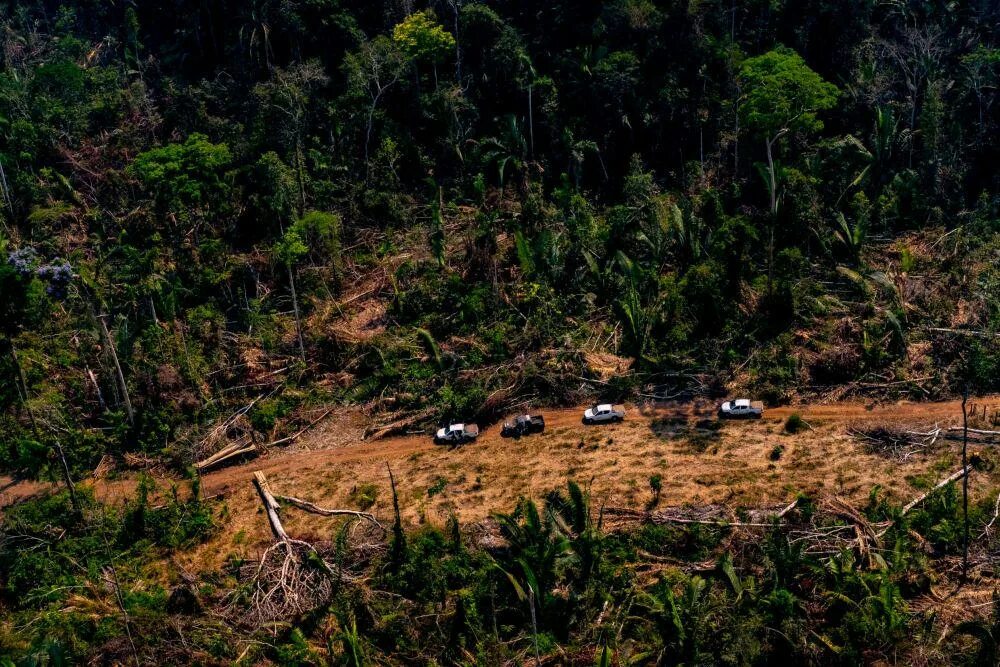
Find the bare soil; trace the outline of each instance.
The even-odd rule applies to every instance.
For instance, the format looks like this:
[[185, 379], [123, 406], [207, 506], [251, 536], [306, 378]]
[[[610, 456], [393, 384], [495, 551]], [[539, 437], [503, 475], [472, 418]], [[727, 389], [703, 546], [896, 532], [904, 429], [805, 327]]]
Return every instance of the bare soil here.
[[[939, 439], [932, 448], [901, 461], [869, 453], [848, 431], [868, 424], [924, 431], [961, 423], [961, 402], [880, 404], [838, 403], [769, 409], [762, 420], [718, 422], [714, 405], [705, 403], [630, 405], [624, 423], [585, 427], [581, 422], [582, 408], [546, 410], [546, 432], [516, 440], [500, 438], [500, 425], [485, 427], [476, 443], [453, 449], [434, 445], [429, 433], [364, 441], [367, 419], [359, 409], [339, 410], [289, 447], [243, 464], [205, 473], [201, 493], [224, 499], [223, 529], [205, 543], [178, 553], [148, 575], [166, 586], [183, 574], [217, 572], [231, 558], [256, 559], [273, 540], [251, 481], [253, 470], [265, 471], [275, 492], [294, 495], [326, 507], [359, 508], [358, 497], [376, 492], [372, 511], [387, 524], [393, 516], [388, 471], [390, 466], [396, 479], [403, 519], [412, 526], [430, 522], [439, 525], [453, 514], [465, 525], [483, 520], [493, 512], [510, 510], [519, 496], [539, 497], [573, 479], [589, 487], [595, 506], [645, 509], [653, 499], [648, 480], [656, 473], [662, 477], [661, 505], [724, 503], [736, 508], [783, 504], [800, 491], [840, 497], [861, 506], [876, 484], [898, 501], [908, 501], [960, 466], [960, 442]], [[948, 627], [988, 611], [995, 581], [989, 572], [977, 573], [967, 585], [956, 587], [957, 575], [944, 572], [929, 593], [913, 601], [913, 611], [937, 614]], [[342, 520], [319, 517], [291, 509], [281, 512], [288, 534], [318, 544], [330, 544]], [[135, 492], [135, 473], [116, 478], [86, 481], [105, 502], [126, 502]], [[0, 508], [52, 489], [53, 485], [0, 478]], [[998, 492], [1000, 469], [993, 472], [975, 472], [970, 487], [974, 499]], [[977, 400], [971, 412], [991, 415], [974, 425], [990, 429], [1000, 410], [1000, 396]], [[808, 423], [805, 430], [791, 435], [784, 431], [785, 420], [796, 412]], [[160, 478], [162, 490], [176, 481]]]
[[[292, 494], [326, 507], [357, 507], [359, 487], [375, 488], [376, 500], [370, 511], [391, 521], [390, 466], [396, 479], [403, 517], [409, 524], [442, 523], [453, 514], [464, 524], [482, 520], [497, 511], [510, 510], [520, 496], [539, 497], [573, 479], [589, 488], [596, 505], [643, 509], [653, 500], [648, 480], [657, 473], [662, 479], [661, 505], [722, 503], [751, 508], [790, 500], [798, 492], [834, 494], [862, 504], [875, 484], [899, 501], [916, 497], [925, 486], [959, 467], [960, 447], [954, 440], [940, 440], [930, 449], [902, 462], [867, 452], [847, 431], [862, 422], [894, 423], [917, 430], [961, 422], [961, 402], [871, 404], [851, 403], [782, 407], [768, 410], [762, 420], [718, 422], [713, 403], [630, 405], [624, 423], [588, 426], [581, 424], [582, 408], [545, 410], [546, 432], [517, 439], [500, 438], [500, 425], [484, 427], [477, 442], [453, 449], [432, 444], [430, 433], [362, 441], [363, 417], [358, 411], [322, 423], [290, 447], [239, 465], [208, 472], [202, 478], [203, 495], [224, 497], [228, 511], [227, 530], [184, 557], [192, 569], [219, 564], [227, 555], [253, 551], [271, 540], [251, 482], [253, 470], [264, 470], [276, 492]], [[288, 511], [285, 520], [289, 532], [305, 539], [330, 540], [337, 521]], [[0, 479], [0, 508], [46, 490], [50, 485]], [[125, 501], [135, 488], [133, 474], [121, 478], [89, 482], [105, 501]], [[799, 413], [809, 426], [797, 434], [784, 433], [784, 422], [791, 413]], [[1000, 396], [976, 400], [978, 411], [1000, 412]], [[1000, 477], [972, 483], [973, 491], [987, 492]]]

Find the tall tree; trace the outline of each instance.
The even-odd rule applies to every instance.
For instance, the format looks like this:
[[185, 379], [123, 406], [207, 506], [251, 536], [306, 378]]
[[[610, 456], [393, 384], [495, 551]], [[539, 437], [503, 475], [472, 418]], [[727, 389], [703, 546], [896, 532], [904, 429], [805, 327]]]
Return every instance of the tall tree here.
[[344, 66], [350, 87], [354, 91], [364, 91], [363, 95], [368, 97], [363, 155], [367, 174], [370, 169], [370, 146], [376, 112], [380, 102], [386, 94], [399, 80], [403, 72], [404, 62], [402, 55], [391, 40], [384, 36], [378, 36], [373, 40], [365, 43], [355, 52], [349, 54], [345, 57]]
[[837, 102], [839, 90], [810, 68], [798, 54], [788, 48], [780, 47], [761, 55], [747, 59], [740, 69], [741, 88], [746, 92], [740, 108], [746, 128], [763, 138], [766, 155], [766, 171], [771, 223], [768, 251], [768, 292], [772, 290], [773, 277], [774, 225], [778, 210], [778, 178], [774, 155], [776, 146], [785, 137], [793, 132], [810, 133], [820, 131], [823, 126], [817, 112], [833, 108]]

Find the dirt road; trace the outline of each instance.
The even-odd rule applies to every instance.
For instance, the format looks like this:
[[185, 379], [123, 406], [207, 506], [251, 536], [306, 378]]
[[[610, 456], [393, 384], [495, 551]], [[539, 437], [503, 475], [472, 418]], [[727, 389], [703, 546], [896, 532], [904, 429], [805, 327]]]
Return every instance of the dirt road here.
[[[276, 454], [240, 465], [209, 472], [202, 479], [206, 489], [213, 493], [223, 493], [234, 483], [246, 482], [254, 469], [279, 475], [315, 465], [337, 466], [348, 463], [390, 462], [411, 457], [418, 453], [455, 451], [434, 444], [429, 434], [390, 437], [375, 441], [361, 441], [332, 449], [313, 438], [308, 439], [303, 450]], [[792, 413], [798, 413], [810, 424], [829, 426], [840, 425], [845, 427], [860, 421], [899, 421], [920, 424], [937, 422], [958, 424], [961, 419], [961, 401], [928, 403], [903, 402], [873, 406], [856, 403], [839, 403], [824, 405], [790, 406], [768, 409], [762, 423], [784, 422]], [[640, 424], [648, 426], [660, 421], [710, 419], [716, 416], [715, 403], [670, 403], [627, 406], [627, 423], [621, 426]], [[558, 432], [563, 437], [585, 437], [589, 435], [614, 433], [615, 425], [584, 426], [581, 422], [583, 407], [544, 410], [547, 434]], [[483, 428], [477, 441], [462, 449], [488, 449], [509, 447], [518, 441], [500, 438], [500, 423]], [[980, 411], [985, 404], [991, 415], [1000, 412], [1000, 395], [972, 401]], [[726, 430], [755, 429], [757, 422], [726, 422]], [[527, 440], [546, 439], [544, 434], [523, 439]]]
[[[899, 462], [868, 453], [847, 433], [849, 425], [864, 421], [896, 421], [917, 426], [957, 424], [961, 421], [960, 401], [931, 403], [897, 403], [869, 406], [857, 402], [769, 409], [761, 421], [727, 422], [713, 429], [715, 405], [705, 403], [629, 405], [624, 423], [584, 427], [581, 422], [582, 408], [545, 410], [546, 432], [517, 440], [500, 438], [500, 424], [485, 427], [478, 441], [455, 450], [433, 444], [428, 433], [365, 441], [349, 438], [335, 420], [321, 426], [287, 450], [278, 450], [245, 463], [208, 472], [201, 479], [205, 495], [222, 495], [230, 508], [234, 533], [244, 529], [266, 540], [266, 528], [256, 515], [257, 504], [250, 482], [253, 470], [264, 470], [276, 488], [327, 506], [356, 507], [359, 488], [377, 496], [373, 511], [385, 515], [391, 511], [387, 466], [391, 466], [397, 480], [404, 516], [414, 523], [438, 521], [454, 514], [464, 521], [480, 519], [495, 511], [510, 509], [520, 495], [540, 496], [571, 478], [589, 485], [592, 494], [610, 505], [641, 507], [650, 501], [649, 478], [655, 474], [663, 478], [662, 504], [724, 502], [749, 506], [783, 501], [798, 491], [825, 492], [862, 499], [876, 483], [898, 498], [909, 498], [925, 479], [934, 479], [955, 463], [955, 444], [940, 442], [933, 451]], [[47, 490], [51, 485], [0, 480], [0, 508]], [[124, 479], [97, 482], [95, 491], [105, 501], [129, 498], [136, 483], [128, 475]], [[783, 421], [797, 411], [811, 428], [792, 436], [783, 432]], [[977, 411], [1000, 412], [1000, 396], [974, 400]], [[291, 528], [307, 532], [317, 530], [316, 523], [289, 518]]]

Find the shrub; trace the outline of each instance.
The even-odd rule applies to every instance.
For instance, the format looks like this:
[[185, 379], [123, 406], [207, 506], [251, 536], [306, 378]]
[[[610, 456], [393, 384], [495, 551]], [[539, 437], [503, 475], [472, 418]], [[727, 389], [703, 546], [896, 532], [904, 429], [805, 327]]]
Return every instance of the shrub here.
[[785, 432], [791, 434], [796, 434], [808, 426], [803, 419], [800, 413], [795, 412], [795, 413], [790, 414], [785, 423], [784, 428]]
[[353, 488], [349, 496], [352, 503], [363, 511], [372, 507], [378, 499], [378, 487], [370, 483], [364, 483]]

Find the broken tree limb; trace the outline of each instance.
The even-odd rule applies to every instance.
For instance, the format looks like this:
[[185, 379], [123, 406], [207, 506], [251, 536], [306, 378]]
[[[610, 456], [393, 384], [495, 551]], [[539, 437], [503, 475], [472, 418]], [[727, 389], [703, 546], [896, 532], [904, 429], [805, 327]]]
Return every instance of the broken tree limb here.
[[321, 416], [315, 419], [299, 431], [291, 435], [266, 444], [264, 447], [276, 446], [282, 444], [293, 441], [328, 416], [333, 411], [333, 407], [324, 412]]
[[320, 507], [310, 502], [295, 497], [282, 495], [278, 495], [274, 498], [279, 502], [283, 502], [292, 505], [304, 511], [322, 516], [351, 516], [369, 521], [382, 530], [385, 530], [381, 523], [371, 513], [342, 509], [330, 509]]
[[967, 466], [953, 473], [938, 483], [933, 488], [922, 494], [903, 507], [901, 515], [905, 515], [915, 507], [936, 491], [959, 479], [963, 478], [971, 472], [972, 466]]
[[792, 502], [775, 515], [778, 518], [782, 518], [788, 513], [796, 507], [799, 501], [799, 497], [796, 497]]
[[[967, 431], [974, 434], [981, 435], [1000, 436], [1000, 431], [990, 430], [984, 430], [980, 429], [968, 428]], [[964, 428], [959, 426], [949, 427], [948, 430], [950, 432], [961, 432], [965, 430]]]
[[985, 526], [983, 532], [979, 536], [979, 538], [990, 535], [994, 524], [1000, 516], [1000, 494], [998, 494], [995, 503], [994, 514], [990, 521]]

